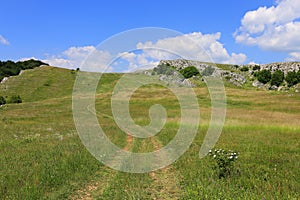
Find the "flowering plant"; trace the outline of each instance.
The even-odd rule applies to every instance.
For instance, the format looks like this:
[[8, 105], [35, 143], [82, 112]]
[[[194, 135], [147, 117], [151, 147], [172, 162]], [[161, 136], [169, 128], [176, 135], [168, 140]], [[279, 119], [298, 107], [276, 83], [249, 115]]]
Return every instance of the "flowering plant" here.
[[218, 170], [219, 174], [219, 178], [224, 178], [231, 174], [233, 170], [233, 163], [238, 157], [239, 153], [231, 150], [217, 149], [213, 149], [215, 150], [210, 150], [208, 155], [215, 161], [216, 161], [217, 166], [216, 167]]

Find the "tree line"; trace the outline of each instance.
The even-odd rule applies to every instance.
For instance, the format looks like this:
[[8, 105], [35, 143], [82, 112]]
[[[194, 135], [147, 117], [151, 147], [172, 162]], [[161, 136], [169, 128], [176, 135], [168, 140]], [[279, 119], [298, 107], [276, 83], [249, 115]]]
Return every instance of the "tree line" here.
[[32, 69], [38, 67], [42, 65], [48, 65], [48, 64], [38, 60], [31, 59], [31, 60], [22, 61], [14, 62], [9, 60], [7, 61], [0, 61], [0, 81], [2, 81], [4, 77], [15, 76], [19, 74], [21, 70]]
[[286, 76], [285, 76], [283, 71], [279, 70], [276, 71], [272, 74], [270, 70], [268, 70], [264, 69], [264, 70], [258, 72], [254, 74], [257, 78], [259, 82], [266, 84], [266, 83], [270, 83], [271, 85], [280, 86], [283, 82], [285, 80], [288, 86], [289, 87], [293, 86], [299, 83], [300, 83], [300, 69], [297, 73], [296, 71], [291, 71], [286, 74]]

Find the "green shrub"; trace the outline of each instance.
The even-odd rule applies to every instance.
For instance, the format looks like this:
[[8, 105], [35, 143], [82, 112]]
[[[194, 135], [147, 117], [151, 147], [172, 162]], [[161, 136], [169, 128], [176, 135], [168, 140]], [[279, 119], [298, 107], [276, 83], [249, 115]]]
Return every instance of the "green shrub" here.
[[163, 64], [159, 65], [152, 70], [158, 74], [163, 74], [170, 75], [174, 74], [175, 70], [176, 71], [175, 67], [171, 66], [170, 65], [168, 62], [167, 64]]
[[259, 70], [262, 68], [258, 65], [255, 65], [253, 68], [254, 71]]
[[244, 66], [239, 70], [243, 72], [249, 71], [249, 68], [247, 66]]
[[192, 76], [196, 76], [200, 74], [197, 68], [193, 66], [190, 66], [185, 68], [181, 70], [180, 69], [180, 73], [184, 76], [184, 78], [188, 79], [186, 78], [191, 78]]
[[259, 72], [258, 72], [256, 76], [257, 76], [258, 81], [265, 84], [269, 82], [271, 79], [272, 75], [270, 71], [268, 70], [263, 70]]
[[290, 71], [292, 72], [288, 72], [286, 77], [285, 79], [288, 84], [289, 88], [290, 87], [297, 84], [298, 83], [299, 83], [298, 77], [297, 74], [299, 74], [294, 71]]
[[214, 166], [214, 170], [215, 168], [218, 172], [219, 179], [220, 178], [225, 178], [230, 175], [233, 174], [234, 167], [233, 163], [238, 157], [239, 154], [240, 153], [229, 150], [229, 151], [222, 149], [217, 149], [213, 150], [210, 150], [208, 155], [216, 162], [216, 166]]
[[6, 101], [4, 97], [2, 96], [0, 96], [0, 105], [2, 105], [6, 104]]
[[297, 75], [298, 83], [300, 83], [300, 70], [298, 70]]
[[10, 97], [10, 101], [8, 102], [13, 103], [22, 103], [22, 100], [20, 96], [18, 95], [14, 95]]
[[202, 73], [202, 76], [211, 76], [215, 70], [213, 67], [209, 66], [207, 67], [206, 67]]
[[271, 81], [271, 85], [274, 85], [278, 87], [283, 81], [284, 79], [284, 73], [280, 70], [275, 71], [272, 75]]

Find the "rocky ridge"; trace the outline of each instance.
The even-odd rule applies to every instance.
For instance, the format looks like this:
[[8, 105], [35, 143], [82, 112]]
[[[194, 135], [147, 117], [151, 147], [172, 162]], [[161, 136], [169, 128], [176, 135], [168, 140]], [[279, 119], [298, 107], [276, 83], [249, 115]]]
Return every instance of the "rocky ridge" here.
[[[260, 65], [262, 70], [264, 69], [269, 70], [272, 72], [275, 72], [276, 70], [280, 70], [284, 72], [285, 76], [288, 72], [292, 71], [296, 71], [300, 70], [300, 62], [276, 62], [278, 63], [274, 63], [264, 64]], [[252, 66], [254, 65], [250, 65], [248, 66]]]
[[[188, 60], [180, 59], [176, 59], [178, 60], [164, 60], [160, 61], [159, 65], [164, 65], [168, 64], [175, 67], [178, 71], [189, 66], [194, 66], [198, 69], [201, 74], [205, 73], [205, 70], [209, 68], [212, 68], [213, 70], [212, 74], [208, 74], [209, 76], [222, 77], [224, 78], [230, 82], [238, 86], [242, 86], [246, 81], [246, 78], [242, 75], [238, 73], [233, 72], [228, 70], [224, 70], [217, 67], [215, 64], [202, 62], [198, 61]], [[234, 66], [231, 67], [234, 68]]]
[[[276, 90], [281, 90], [286, 89], [285, 86], [277, 87], [276, 88], [268, 84], [264, 84], [259, 82], [260, 81], [255, 80], [254, 73], [263, 69], [270, 70], [273, 74], [277, 69], [283, 71], [285, 75], [291, 71], [296, 71], [296, 72], [300, 70], [300, 62], [279, 62], [275, 63], [263, 64], [259, 65], [260, 70], [256, 68], [259, 64], [235, 65], [226, 65], [210, 63], [192, 60], [178, 59], [176, 60], [161, 60], [158, 65], [167, 65], [172, 66], [178, 71], [179, 71], [189, 66], [193, 66], [197, 68], [201, 74], [205, 76], [207, 69], [210, 68], [212, 73], [207, 75], [211, 76], [220, 77], [224, 79], [237, 86], [243, 86], [249, 80], [254, 87], [263, 88], [269, 90], [269, 89]], [[180, 85], [185, 85], [189, 86], [192, 84], [186, 79], [180, 79], [176, 78], [176, 83]], [[169, 82], [171, 78], [165, 75], [160, 75], [160, 80], [166, 80]], [[244, 72], [242, 69], [243, 67], [247, 68]]]

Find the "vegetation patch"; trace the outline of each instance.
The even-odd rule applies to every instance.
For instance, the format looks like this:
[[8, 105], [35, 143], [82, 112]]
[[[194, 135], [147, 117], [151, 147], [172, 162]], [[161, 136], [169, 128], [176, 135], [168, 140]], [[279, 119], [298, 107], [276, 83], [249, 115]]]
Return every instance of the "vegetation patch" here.
[[185, 68], [181, 70], [180, 69], [180, 73], [184, 76], [183, 77], [187, 79], [192, 77], [195, 76], [199, 76], [200, 74], [197, 68], [193, 66], [189, 66]]
[[4, 62], [0, 61], [0, 82], [4, 77], [15, 76], [17, 75], [22, 71], [20, 70], [33, 69], [42, 65], [49, 65], [41, 61], [31, 59], [31, 60], [15, 62], [11, 61], [6, 61]]
[[[299, 156], [299, 135], [300, 93], [269, 92], [256, 90], [252, 88], [244, 89], [226, 85], [226, 93], [228, 103], [226, 121], [215, 149], [205, 158], [199, 160], [199, 150], [208, 131], [212, 111], [209, 92], [204, 84], [199, 87], [193, 88], [200, 105], [201, 122], [196, 136], [189, 148], [178, 160], [168, 167], [154, 172], [142, 174], [129, 174], [113, 170], [100, 163], [87, 151], [77, 134], [72, 115], [72, 97], [73, 85], [76, 75], [65, 69], [50, 67], [43, 67], [25, 72], [19, 76], [13, 77], [0, 85], [0, 94], [6, 100], [17, 93], [22, 98], [23, 104], [10, 104], [0, 109], [0, 199], [191, 199], [246, 199], [250, 197], [254, 199], [298, 199], [300, 185]], [[141, 126], [150, 124], [149, 109], [154, 104], [162, 104], [167, 112], [168, 119], [162, 130], [155, 136], [147, 139], [129, 138], [127, 133], [119, 129], [113, 118], [110, 104], [113, 88], [123, 74], [103, 74], [97, 88], [95, 107], [99, 124], [110, 140], [119, 147], [134, 152], [150, 152], [168, 144], [178, 131], [181, 122], [180, 105], [173, 93], [166, 88], [156, 85], [141, 86], [130, 98], [130, 113], [134, 121]], [[49, 80], [50, 86], [45, 85]]]

